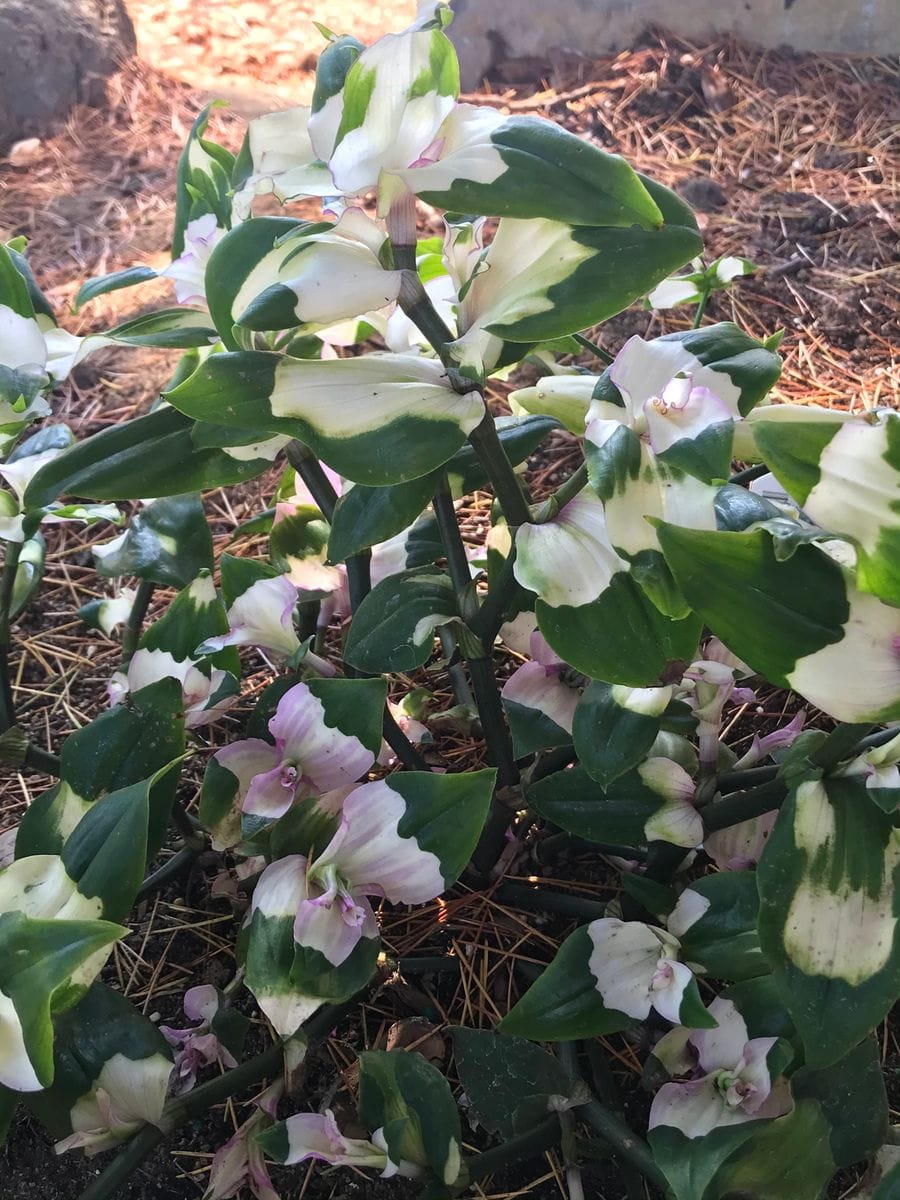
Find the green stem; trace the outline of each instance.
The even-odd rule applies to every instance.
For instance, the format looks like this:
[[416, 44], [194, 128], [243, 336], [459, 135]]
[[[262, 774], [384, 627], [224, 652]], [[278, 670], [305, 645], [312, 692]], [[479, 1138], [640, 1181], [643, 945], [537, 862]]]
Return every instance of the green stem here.
[[11, 622], [10, 617], [15, 581], [21, 549], [21, 543], [7, 542], [3, 571], [0, 577], [0, 733], [16, 725], [16, 717], [8, 655], [11, 643]]
[[[433, 496], [433, 506], [452, 582], [456, 591], [460, 612], [465, 625], [460, 639], [460, 649], [466, 661], [490, 764], [498, 768], [497, 784], [500, 789], [518, 783], [519, 775], [491, 660], [486, 657], [481, 642], [465, 628], [478, 614], [477, 601], [467, 558], [457, 522], [447, 477], [443, 474]], [[510, 814], [504, 809], [504, 833]]]
[[538, 863], [545, 865], [567, 852], [578, 853], [592, 852], [597, 854], [614, 856], [636, 861], [645, 861], [649, 853], [641, 848], [624, 846], [616, 844], [589, 841], [564, 831], [549, 836], [538, 843], [535, 848], [535, 857]]
[[779, 769], [777, 765], [764, 765], [721, 774], [717, 779], [717, 788], [722, 794], [726, 794], [763, 783], [768, 782], [776, 777]]
[[141, 634], [142, 627], [155, 589], [155, 583], [149, 580], [141, 580], [137, 590], [133, 604], [124, 628], [122, 639], [122, 666], [127, 666], [136, 651]]
[[539, 912], [549, 912], [582, 919], [593, 920], [606, 916], [606, 907], [605, 903], [554, 891], [515, 883], [504, 883], [495, 893], [495, 898], [499, 903]]
[[186, 873], [202, 851], [202, 847], [195, 845], [185, 845], [174, 854], [144, 880], [137, 894], [136, 900], [140, 901], [159, 891], [171, 881]]
[[511, 529], [531, 522], [531, 512], [518, 478], [500, 441], [492, 415], [486, 410], [484, 418], [469, 436], [469, 440], [487, 474], [496, 497]]
[[601, 361], [608, 365], [615, 361], [614, 356], [597, 343], [578, 333], [572, 335], [575, 341], [590, 352]]
[[636, 1168], [647, 1181], [664, 1193], [668, 1191], [667, 1180], [655, 1162], [649, 1145], [629, 1128], [619, 1116], [593, 1099], [577, 1109], [580, 1118], [605, 1139], [613, 1148], [616, 1154]]
[[[453, 361], [448, 349], [449, 344], [455, 340], [455, 336], [437, 312], [420, 279], [415, 270], [404, 270], [402, 274], [398, 302], [402, 310], [426, 337], [445, 366], [452, 366]], [[400, 249], [395, 247], [395, 256]]]
[[527, 1161], [544, 1153], [558, 1144], [562, 1135], [558, 1117], [554, 1114], [539, 1125], [526, 1133], [519, 1135], [500, 1145], [466, 1160], [469, 1181], [475, 1182], [505, 1167]]
[[822, 769], [827, 770], [853, 755], [858, 750], [863, 739], [872, 734], [876, 727], [871, 724], [860, 724], [842, 723], [830, 732], [818, 748], [810, 757], [812, 763]]
[[769, 467], [765, 464], [759, 464], [739, 471], [730, 477], [729, 483], [739, 485], [749, 484], [755, 480], [761, 478], [769, 472]]
[[[286, 455], [290, 464], [303, 480], [327, 521], [332, 521], [338, 495], [318, 460], [306, 446], [296, 440], [289, 443], [286, 448]], [[386, 706], [383, 718], [383, 736], [402, 764], [410, 770], [428, 770], [427, 765], [409, 741]], [[356, 609], [371, 589], [370, 565], [372, 552], [368, 551], [347, 558], [346, 565], [352, 612]]]
[[331, 523], [337, 499], [337, 494], [315, 455], [301, 442], [294, 440], [285, 447], [286, 456], [290, 464], [306, 485], [326, 520]]
[[588, 482], [588, 471], [586, 463], [582, 463], [576, 470], [553, 494], [551, 499], [554, 503], [557, 512], [582, 491]]
[[478, 634], [486, 651], [490, 652], [499, 631], [515, 601], [519, 592], [523, 590], [515, 577], [514, 568], [516, 550], [514, 541], [505, 562], [489, 591], [472, 625], [473, 631]]
[[707, 834], [726, 828], [765, 814], [779, 807], [785, 798], [786, 790], [784, 783], [777, 778], [745, 791], [731, 795], [709, 805], [702, 810], [703, 822]]
[[705, 314], [711, 293], [711, 289], [707, 289], [703, 293], [700, 298], [693, 322], [692, 326], [693, 330], [699, 328]]

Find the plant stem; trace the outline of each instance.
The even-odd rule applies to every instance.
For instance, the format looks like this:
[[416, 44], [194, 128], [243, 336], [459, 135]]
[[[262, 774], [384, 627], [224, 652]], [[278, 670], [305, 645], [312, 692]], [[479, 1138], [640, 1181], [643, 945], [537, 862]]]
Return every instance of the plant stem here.
[[827, 770], [854, 754], [859, 748], [864, 737], [871, 735], [875, 728], [872, 724], [862, 724], [842, 723], [829, 733], [824, 741], [810, 756], [811, 762], [822, 769]]
[[382, 729], [383, 737], [404, 767], [410, 770], [429, 771], [428, 765], [403, 732], [390, 711], [386, 706], [384, 713]]
[[693, 330], [699, 328], [705, 314], [712, 289], [707, 289], [702, 294], [699, 301], [692, 326]]
[[143, 900], [165, 887], [170, 881], [179, 877], [187, 871], [202, 851], [202, 847], [195, 845], [185, 845], [174, 854], [144, 880], [137, 894], [136, 901]]
[[585, 336], [579, 333], [572, 334], [575, 341], [590, 352], [601, 361], [608, 365], [614, 362], [614, 356], [597, 343], [589, 339]]
[[[596, 1048], [599, 1061], [591, 1058], [592, 1074], [596, 1085], [599, 1076], [601, 1104], [595, 1098], [591, 1100], [608, 1120], [615, 1122], [630, 1134], [620, 1101], [615, 1079], [598, 1043], [584, 1043], [585, 1050]], [[602, 1133], [603, 1140], [620, 1160], [620, 1168], [623, 1181], [630, 1197], [643, 1197], [644, 1193], [641, 1171], [622, 1145], [611, 1139], [607, 1133]], [[561, 1042], [556, 1044], [556, 1052], [562, 1066], [572, 1081], [588, 1082], [579, 1064], [576, 1044], [572, 1042]], [[628, 1141], [637, 1140], [636, 1135], [626, 1136]], [[576, 1110], [574, 1115], [587, 1116], [582, 1112]], [[644, 1147], [645, 1155], [650, 1155], [649, 1147]]]
[[140, 637], [143, 624], [156, 586], [154, 582], [147, 580], [141, 580], [136, 593], [134, 601], [123, 631], [122, 642], [122, 665], [127, 666], [136, 651]]
[[774, 779], [748, 790], [730, 795], [705, 807], [702, 811], [704, 827], [707, 834], [726, 828], [765, 814], [779, 807], [785, 798], [786, 790], [784, 783], [778, 779]]
[[526, 1161], [544, 1153], [559, 1143], [561, 1133], [560, 1122], [554, 1113], [538, 1126], [498, 1146], [466, 1159], [469, 1180], [474, 1182], [480, 1180], [504, 1167]]
[[[403, 311], [425, 336], [445, 366], [451, 366], [453, 360], [448, 350], [449, 344], [455, 340], [455, 336], [439, 315], [415, 270], [404, 270], [402, 274], [398, 302]], [[400, 249], [395, 246], [395, 256]]]
[[514, 567], [516, 548], [513, 542], [506, 560], [472, 624], [473, 631], [479, 635], [486, 651], [490, 652], [501, 626], [522, 587], [515, 578]]
[[567, 832], [563, 831], [549, 836], [538, 843], [535, 848], [535, 855], [537, 862], [543, 865], [551, 862], [565, 852], [582, 853], [591, 852], [604, 855], [609, 855], [640, 862], [647, 860], [648, 852], [641, 848], [605, 843], [590, 842]]
[[306, 485], [326, 520], [331, 522], [337, 500], [337, 495], [334, 488], [314, 454], [300, 442], [296, 440], [289, 442], [285, 449], [286, 456], [290, 464]]
[[723, 795], [762, 783], [768, 782], [776, 777], [779, 769], [777, 765], [764, 765], [721, 774], [717, 779], [717, 788]]
[[495, 893], [495, 898], [499, 903], [524, 908], [531, 911], [556, 913], [561, 915], [594, 920], [606, 915], [606, 905], [600, 902], [542, 888], [540, 890], [525, 885], [513, 883], [503, 883]]
[[588, 471], [586, 463], [582, 463], [576, 470], [553, 494], [551, 498], [556, 507], [556, 512], [563, 508], [568, 502], [578, 495], [588, 482]]
[[[337, 499], [336, 492], [318, 460], [306, 446], [295, 440], [286, 445], [286, 453], [289, 463], [303, 480], [326, 519], [332, 521]], [[383, 736], [402, 764], [410, 770], [428, 770], [427, 765], [410, 742], [386, 706], [383, 718]], [[347, 558], [346, 565], [352, 611], [356, 609], [371, 589], [371, 577], [370, 572], [371, 552], [367, 551]]]
[[577, 1110], [580, 1117], [607, 1141], [611, 1144], [616, 1154], [637, 1168], [647, 1181], [664, 1193], [668, 1191], [667, 1180], [655, 1162], [648, 1144], [631, 1130], [623, 1120], [596, 1100], [592, 1100]]
[[730, 477], [729, 482], [731, 484], [741, 485], [748, 484], [762, 477], [768, 473], [769, 469], [766, 464], [759, 464], [744, 469], [736, 473]]
[[496, 497], [511, 529], [531, 522], [531, 512], [518, 478], [500, 441], [492, 415], [486, 410], [484, 418], [469, 435], [469, 440], [487, 474]]
[[[497, 787], [502, 788], [517, 784], [519, 776], [492, 663], [486, 656], [483, 645], [464, 628], [459, 647], [466, 660], [490, 764], [498, 768]], [[477, 601], [447, 479], [444, 472], [435, 491], [433, 505], [452, 582], [456, 591], [460, 612], [465, 626], [478, 615]], [[509, 815], [508, 811], [504, 811], [504, 834]]]
[[10, 615], [16, 576], [21, 549], [21, 543], [7, 542], [5, 550], [5, 557], [3, 571], [0, 577], [0, 733], [17, 725], [8, 656], [11, 643], [11, 626]]

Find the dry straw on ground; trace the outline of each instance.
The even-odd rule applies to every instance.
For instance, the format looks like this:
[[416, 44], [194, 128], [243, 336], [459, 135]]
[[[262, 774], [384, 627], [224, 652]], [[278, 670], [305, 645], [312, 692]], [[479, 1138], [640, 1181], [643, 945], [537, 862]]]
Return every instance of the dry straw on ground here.
[[[759, 263], [758, 274], [712, 305], [709, 319], [733, 318], [757, 335], [785, 327], [786, 368], [778, 393], [789, 400], [852, 408], [900, 403], [897, 347], [900, 264], [896, 201], [900, 162], [898, 71], [888, 62], [763, 53], [732, 43], [695, 47], [662, 33], [634, 51], [594, 62], [572, 58], [529, 67], [540, 85], [496, 83], [474, 101], [549, 117], [625, 156], [640, 169], [681, 191], [700, 213], [710, 257], [735, 251]], [[171, 223], [174, 158], [198, 109], [220, 83], [243, 114], [306, 97], [314, 38], [305, 24], [313, 5], [295, 3], [277, 38], [269, 37], [269, 6], [132, 0], [143, 45], [155, 34], [153, 65], [131, 65], [111, 81], [106, 110], [78, 109], [57, 135], [43, 141], [29, 167], [0, 164], [0, 236], [27, 235], [33, 266], [66, 326], [80, 332], [121, 319], [155, 293], [118, 293], [73, 318], [66, 314], [80, 279], [143, 261], [163, 265]], [[489, 1026], [507, 1009], [529, 966], [546, 962], [571, 922], [505, 903], [497, 890], [473, 893], [461, 886], [445, 899], [410, 913], [385, 913], [384, 940], [390, 955], [454, 954], [459, 975], [391, 982], [363, 1008], [359, 1027], [329, 1043], [330, 1064], [346, 1068], [363, 1036], [376, 1043], [395, 1019], [417, 1012], [435, 1022]], [[20, 625], [13, 680], [22, 720], [35, 739], [57, 751], [66, 732], [88, 721], [103, 706], [105, 682], [118, 661], [118, 645], [79, 624], [75, 609], [105, 588], [92, 571], [89, 544], [108, 534], [51, 528], [47, 577], [39, 603]], [[227, 898], [209, 898], [207, 884], [218, 868], [209, 863], [204, 873], [138, 909], [132, 936], [117, 948], [113, 964], [120, 986], [144, 1011], [171, 1016], [188, 980], [226, 981], [232, 964], [234, 913]], [[170, 355], [107, 350], [84, 366], [57, 402], [57, 415], [83, 436], [145, 409], [173, 367]], [[544, 869], [525, 848], [509, 864], [521, 884], [539, 874], [545, 887], [586, 899], [605, 900], [612, 893], [604, 866], [593, 854]], [[213, 1146], [226, 1137], [244, 1111], [230, 1102], [202, 1149], [189, 1139], [154, 1165], [174, 1196], [200, 1195]], [[208, 512], [220, 549], [238, 525], [265, 504], [267, 480], [209, 496]], [[552, 1153], [506, 1191], [488, 1181], [482, 1196], [565, 1197], [559, 1161]], [[537, 495], [557, 484], [579, 460], [574, 439], [557, 433], [529, 471]], [[635, 310], [608, 323], [598, 335], [610, 351], [632, 332], [655, 334], [683, 326], [684, 317]], [[47, 781], [19, 774], [4, 783], [0, 826], [12, 824]], [[475, 764], [480, 749], [471, 735], [444, 732], [436, 751], [451, 768]], [[616, 1037], [606, 1044], [617, 1076], [633, 1080], [641, 1068], [632, 1043]], [[466, 536], [477, 543], [485, 532], [487, 496], [479, 496], [463, 512]], [[294, 1177], [290, 1196], [329, 1196], [334, 1184], [311, 1173]], [[216, 115], [216, 135], [234, 147], [241, 137], [241, 118], [227, 111]], [[400, 6], [368, 5], [362, 35], [378, 33]], [[441, 671], [415, 678], [435, 692], [438, 709], [453, 703]], [[764, 702], [777, 719], [785, 698], [774, 694]], [[191, 772], [185, 799], [194, 800], [200, 767]], [[316, 3], [316, 16], [333, 25], [346, 5], [330, 16]], [[193, 89], [159, 69], [195, 78]], [[616, 1200], [615, 1184], [605, 1180], [601, 1195]], [[885, 1031], [885, 1056], [897, 1054]]]

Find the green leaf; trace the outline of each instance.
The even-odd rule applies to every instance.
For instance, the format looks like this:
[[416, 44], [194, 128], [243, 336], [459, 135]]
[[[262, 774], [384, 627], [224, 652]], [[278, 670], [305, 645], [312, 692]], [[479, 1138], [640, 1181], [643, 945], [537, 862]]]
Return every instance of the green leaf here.
[[55, 1020], [54, 1077], [52, 1087], [31, 1100], [29, 1107], [55, 1138], [63, 1138], [72, 1132], [71, 1111], [76, 1102], [90, 1091], [108, 1061], [118, 1054], [135, 1062], [156, 1056], [171, 1063], [172, 1051], [160, 1030], [121, 993], [96, 981], [79, 1002]]
[[816, 422], [817, 409], [809, 409], [809, 421], [755, 422], [754, 438], [772, 472], [818, 526], [854, 541], [857, 549], [859, 587], [889, 603], [900, 606], [900, 434], [900, 415], [886, 411], [859, 417], [841, 424]]
[[681, 956], [687, 963], [698, 964], [704, 973], [718, 979], [738, 981], [769, 973], [769, 966], [760, 949], [757, 928], [759, 901], [754, 872], [722, 872], [693, 881], [682, 894], [669, 920], [669, 930], [681, 941]]
[[843, 625], [849, 614], [843, 577], [839, 565], [812, 546], [801, 546], [788, 561], [777, 562], [770, 535], [764, 532], [728, 533], [697, 531], [664, 524], [659, 527], [660, 542], [668, 562], [689, 603], [730, 649], [771, 681], [789, 687], [788, 675], [797, 660], [841, 639]]
[[666, 664], [672, 660], [691, 661], [695, 655], [701, 627], [700, 619], [693, 616], [675, 622], [661, 614], [630, 575], [619, 570], [613, 577], [609, 587], [593, 602], [579, 607], [563, 606], [553, 607], [538, 599], [535, 610], [541, 632], [554, 650], [574, 668], [593, 678], [634, 687], [656, 684]]
[[764, 1197], [768, 1200], [819, 1200], [836, 1167], [830, 1152], [829, 1140], [830, 1128], [820, 1105], [810, 1100], [799, 1101], [791, 1113], [771, 1121], [751, 1123], [752, 1134], [727, 1161], [718, 1175], [709, 1200], [740, 1195]]
[[[369, 487], [357, 485], [346, 491], [338, 500], [333, 517], [329, 545], [329, 561], [338, 562], [394, 536], [410, 525], [429, 503], [439, 478], [438, 472], [405, 483], [387, 487]], [[524, 417], [500, 417], [495, 420], [499, 439], [513, 467], [526, 460], [551, 429], [559, 427], [559, 422], [551, 418], [531, 415]], [[465, 495], [483, 486], [487, 481], [484, 469], [471, 447], [465, 444], [445, 465], [454, 495]]]
[[709, 533], [662, 524], [659, 528], [660, 543], [678, 583], [692, 607], [736, 655], [774, 684], [791, 688], [839, 720], [856, 723], [900, 719], [900, 683], [891, 657], [900, 631], [900, 610], [855, 589], [834, 560], [814, 545], [800, 544], [789, 558], [779, 560], [773, 536], [765, 530], [742, 533]]
[[[126, 933], [122, 927], [102, 921], [39, 920], [27, 917], [20, 912], [0, 913], [0, 979], [3, 993], [11, 1000], [32, 1071], [43, 1088], [53, 1080], [53, 1030], [51, 1012], [56, 993], [64, 989], [73, 973], [90, 957]], [[4, 1055], [0, 1055], [0, 1067], [7, 1067], [7, 1054], [13, 1049], [17, 1034], [10, 1019]], [[34, 1090], [34, 1084], [27, 1081], [28, 1068], [23, 1066], [17, 1081], [26, 1090]]]
[[541, 816], [568, 832], [589, 841], [636, 847], [648, 844], [644, 825], [663, 804], [663, 798], [643, 783], [635, 770], [613, 783], [606, 791], [588, 775], [584, 767], [578, 765], [545, 777], [527, 789], [528, 804]]
[[376, 673], [382, 671], [409, 671], [425, 664], [431, 657], [436, 626], [459, 620], [459, 612], [455, 590], [448, 575], [430, 565], [401, 572], [383, 579], [365, 598], [357, 610], [345, 646], [345, 659], [358, 670]]
[[126, 499], [175, 495], [233, 484], [260, 474], [272, 465], [269, 458], [237, 459], [219, 449], [196, 447], [190, 437], [195, 423], [172, 408], [162, 407], [144, 416], [113, 426], [78, 443], [38, 472], [27, 489], [25, 499], [28, 509], [43, 507], [67, 493], [99, 500]]
[[211, 571], [213, 566], [212, 538], [200, 498], [196, 493], [157, 499], [135, 514], [121, 543], [113, 551], [96, 556], [98, 573], [107, 577], [131, 575], [166, 586], [184, 587], [191, 583], [202, 570]]
[[231, 203], [231, 176], [234, 165], [234, 156], [222, 147], [204, 137], [211, 112], [226, 102], [212, 101], [204, 107], [195, 119], [178, 162], [176, 177], [176, 210], [172, 241], [172, 259], [179, 257], [184, 251], [184, 232], [189, 222], [208, 213], [215, 214], [218, 226], [226, 228], [230, 225]]
[[623, 158], [605, 152], [550, 121], [532, 117], [509, 117], [493, 128], [477, 151], [479, 157], [495, 166], [491, 183], [465, 177], [465, 163], [455, 164], [453, 154], [421, 173], [426, 186], [412, 182], [421, 199], [437, 207], [460, 212], [519, 218], [549, 218], [582, 226], [639, 226], [651, 231], [662, 223], [662, 213], [650, 192]]
[[337, 94], [343, 89], [347, 74], [365, 47], [363, 43], [353, 36], [346, 35], [333, 38], [319, 56], [316, 67], [315, 82], [311, 108], [313, 113], [318, 112], [331, 97]]
[[136, 265], [106, 275], [95, 277], [85, 282], [80, 288], [73, 303], [73, 311], [77, 312], [84, 304], [100, 296], [158, 278], [158, 272], [147, 265]]
[[671, 695], [671, 688], [639, 689], [619, 687], [595, 680], [586, 688], [576, 710], [573, 725], [574, 744], [578, 757], [588, 774], [604, 788], [633, 768], [646, 757], [660, 730], [661, 718]]
[[212, 354], [187, 381], [165, 393], [165, 399], [187, 416], [221, 425], [254, 431], [259, 437], [283, 434], [304, 441], [328, 464], [354, 482], [378, 486], [399, 483], [422, 476], [446, 462], [485, 415], [480, 392], [455, 393], [442, 365], [425, 357], [391, 354], [323, 361], [294, 358], [264, 351]]
[[77, 884], [82, 896], [101, 898], [104, 919], [121, 922], [128, 915], [143, 880], [147, 859], [151, 787], [172, 767], [166, 767], [149, 778], [107, 794], [93, 804], [66, 840], [61, 856], [67, 872]]
[[476, 846], [487, 815], [496, 778], [494, 768], [455, 774], [439, 775], [427, 772], [406, 771], [394, 773], [384, 782], [402, 797], [407, 808], [397, 825], [399, 837], [414, 837], [421, 850], [436, 854], [446, 886], [454, 884], [467, 864]]
[[429, 474], [402, 484], [386, 487], [367, 487], [359, 483], [343, 493], [334, 510], [328, 544], [328, 559], [337, 563], [392, 537], [408, 527], [429, 503], [435, 488], [436, 476]]
[[141, 315], [98, 336], [133, 346], [157, 348], [186, 349], [212, 346], [219, 338], [206, 312], [184, 308], [170, 308]]
[[[229, 350], [236, 351], [240, 349], [240, 344], [232, 332], [241, 312], [235, 312], [235, 302], [250, 277], [268, 255], [272, 253], [278, 239], [309, 223], [292, 218], [265, 216], [252, 218], [236, 226], [215, 246], [206, 266], [205, 287], [211, 316], [220, 337]], [[278, 255], [280, 261], [289, 252], [283, 248]], [[248, 307], [245, 301], [241, 309]]]
[[4, 244], [0, 242], [0, 303], [12, 309], [17, 315], [28, 318], [35, 316], [35, 308], [25, 276], [19, 268], [17, 260], [24, 262], [21, 256], [13, 252]]
[[[16, 842], [17, 859], [33, 854], [58, 853], [91, 804], [103, 794], [118, 791], [153, 775], [184, 752], [184, 728], [179, 716], [182, 705], [181, 685], [176, 679], [166, 679], [133, 695], [132, 706], [116, 705], [73, 734], [64, 743], [61, 754], [61, 783], [45, 792], [26, 810]], [[157, 780], [152, 786], [150, 800], [151, 812], [148, 853], [155, 854], [162, 842], [178, 778], [174, 772]]]
[[864, 784], [856, 778], [806, 780], [789, 793], [764, 851], [757, 873], [760, 896], [759, 936], [763, 951], [771, 964], [779, 991], [803, 1040], [807, 1062], [814, 1067], [826, 1067], [843, 1057], [882, 1020], [900, 992], [900, 934], [897, 930], [900, 898], [895, 882], [900, 864], [900, 838], [894, 816], [884, 813], [868, 799]]
[[560, 1100], [573, 1096], [574, 1084], [556, 1057], [526, 1040], [492, 1031], [451, 1026], [455, 1062], [460, 1082], [478, 1121], [488, 1131], [508, 1140], [539, 1125]]
[[14, 621], [25, 609], [39, 588], [44, 576], [46, 552], [46, 543], [41, 533], [37, 533], [23, 543], [20, 550], [10, 604], [9, 621]]
[[878, 1043], [870, 1035], [832, 1066], [819, 1070], [803, 1067], [791, 1077], [791, 1090], [796, 1100], [813, 1099], [820, 1105], [830, 1126], [830, 1141], [831, 1155], [838, 1168], [849, 1166], [875, 1153], [887, 1136], [889, 1118], [888, 1105]]
[[501, 1032], [540, 1041], [590, 1038], [631, 1028], [640, 1022], [626, 1014], [606, 1009], [588, 965], [594, 947], [587, 926], [582, 926], [566, 938], [552, 962], [496, 1028]]
[[648, 1139], [656, 1162], [666, 1177], [674, 1200], [712, 1200], [720, 1194], [714, 1185], [714, 1181], [726, 1161], [750, 1138], [757, 1123], [747, 1123], [729, 1127], [720, 1127], [699, 1138], [689, 1138], [679, 1130], [668, 1126], [657, 1126], [649, 1131]]
[[[139, 645], [141, 649], [166, 651], [179, 661], [194, 657], [198, 647], [210, 638], [228, 633], [229, 627], [225, 606], [216, 592], [209, 570], [203, 567], [194, 579], [179, 592], [161, 617], [150, 625], [141, 637]], [[210, 662], [239, 676], [240, 664], [236, 649], [230, 647], [210, 656]]]
[[448, 1083], [444, 1076], [420, 1054], [414, 1051], [396, 1050], [392, 1051], [365, 1051], [360, 1056], [359, 1116], [371, 1130], [383, 1128], [390, 1158], [397, 1163], [402, 1159], [429, 1166], [436, 1177], [446, 1184], [453, 1184], [459, 1175], [461, 1138], [459, 1113]]

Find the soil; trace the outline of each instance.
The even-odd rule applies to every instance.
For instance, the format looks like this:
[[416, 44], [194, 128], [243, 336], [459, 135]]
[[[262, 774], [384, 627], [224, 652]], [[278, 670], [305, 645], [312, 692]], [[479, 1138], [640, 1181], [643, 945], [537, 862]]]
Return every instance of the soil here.
[[[848, 408], [900, 402], [900, 374], [896, 361], [900, 249], [891, 190], [900, 169], [900, 148], [889, 134], [898, 117], [897, 67], [887, 62], [758, 51], [729, 41], [698, 47], [658, 32], [630, 52], [594, 61], [574, 56], [499, 66], [475, 101], [550, 117], [624, 155], [639, 168], [679, 190], [698, 211], [710, 259], [727, 252], [748, 255], [761, 269], [710, 304], [709, 319], [734, 319], [757, 335], [785, 329], [786, 369], [777, 391], [782, 398]], [[79, 280], [143, 261], [162, 266], [172, 222], [171, 190], [175, 159], [194, 115], [211, 96], [224, 94], [232, 107], [215, 117], [215, 137], [236, 148], [244, 119], [275, 106], [309, 100], [315, 55], [322, 44], [310, 18], [369, 39], [406, 23], [415, 5], [344, 0], [221, 3], [217, 0], [129, 0], [142, 58], [111, 80], [104, 109], [78, 109], [56, 135], [43, 140], [26, 164], [0, 163], [0, 235], [28, 235], [33, 267], [59, 313], [68, 310]], [[492, 893], [460, 886], [439, 904], [383, 913], [385, 948], [391, 956], [456, 953], [460, 974], [391, 978], [309, 1060], [304, 1088], [292, 1107], [331, 1105], [346, 1117], [353, 1109], [342, 1075], [363, 1045], [380, 1045], [396, 1020], [421, 1015], [439, 1024], [492, 1025], [523, 982], [520, 965], [546, 962], [573, 922], [501, 904]], [[105, 705], [104, 685], [118, 658], [118, 644], [80, 626], [74, 611], [103, 588], [91, 566], [90, 545], [111, 535], [57, 527], [48, 532], [48, 570], [41, 602], [20, 621], [14, 679], [22, 722], [37, 741], [52, 748]], [[177, 1025], [180, 995], [191, 982], [225, 983], [234, 971], [232, 944], [247, 898], [209, 895], [222, 864], [211, 855], [136, 912], [130, 936], [115, 950], [111, 976], [145, 1012]], [[173, 367], [164, 353], [105, 351], [89, 361], [59, 394], [56, 415], [84, 435], [145, 410]], [[248, 1095], [181, 1130], [114, 1194], [124, 1200], [185, 1200], [203, 1194], [211, 1154], [250, 1112]], [[2, 1155], [3, 1197], [75, 1200], [106, 1161], [50, 1155], [46, 1132], [28, 1116], [18, 1117]], [[316, 1168], [278, 1173], [284, 1200], [403, 1199], [415, 1191], [406, 1183]], [[588, 900], [606, 900], [617, 892], [616, 875], [597, 854], [577, 853], [546, 867], [520, 857], [507, 877], [523, 883], [539, 874], [549, 885]], [[558, 1198], [567, 1195], [557, 1154], [497, 1174], [477, 1195]], [[208, 499], [208, 512], [218, 546], [265, 503], [272, 481], [265, 478]], [[639, 1084], [642, 1045], [622, 1036], [604, 1039], [629, 1118], [640, 1129], [648, 1104]], [[556, 486], [579, 460], [575, 439], [555, 433], [529, 466], [528, 480], [536, 497]], [[102, 299], [65, 322], [75, 333], [109, 326], [168, 293], [161, 287]], [[682, 312], [656, 314], [635, 308], [606, 323], [594, 339], [613, 350], [631, 333], [654, 334], [685, 326]], [[47, 780], [23, 773], [6, 781], [0, 799], [0, 828], [14, 823]], [[435, 761], [457, 769], [479, 763], [480, 746], [464, 728], [442, 733], [432, 753]], [[585, 1194], [608, 1200], [628, 1195], [615, 1165], [602, 1159], [585, 1168]], [[463, 511], [465, 535], [474, 543], [483, 540], [490, 497], [479, 495]], [[434, 693], [438, 711], [454, 703], [441, 667], [411, 677]], [[883, 1031], [886, 1079], [896, 1109], [899, 1050], [891, 1028]], [[774, 724], [785, 710], [786, 697], [766, 694], [763, 709]], [[464, 1139], [472, 1151], [489, 1144], [483, 1131], [464, 1126]], [[265, 1045], [266, 1029], [250, 1005], [252, 1045]], [[200, 767], [184, 783], [183, 800], [196, 801]], [[735, 712], [734, 743], [739, 752], [748, 730]], [[830, 1191], [844, 1194], [856, 1176], [844, 1172]], [[233, 736], [239, 710], [215, 743]], [[493, 397], [502, 408], [506, 384]]]

